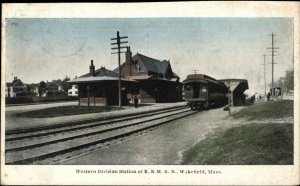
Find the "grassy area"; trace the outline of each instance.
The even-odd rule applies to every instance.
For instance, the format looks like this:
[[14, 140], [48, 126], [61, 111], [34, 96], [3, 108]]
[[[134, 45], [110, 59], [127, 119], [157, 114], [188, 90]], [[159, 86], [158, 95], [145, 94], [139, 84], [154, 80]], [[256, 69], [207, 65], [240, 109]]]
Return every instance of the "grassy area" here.
[[250, 125], [246, 125], [239, 127], [235, 127], [215, 134], [201, 141], [196, 145], [184, 153], [183, 164], [198, 164], [205, 165], [203, 164], [216, 165], [260, 165], [293, 164], [293, 124], [254, 124]]
[[232, 116], [236, 118], [246, 117], [250, 120], [255, 119], [262, 119], [273, 118], [292, 117], [293, 115], [293, 101], [289, 100], [282, 100], [278, 101], [273, 101], [263, 102], [256, 104], [250, 106], [238, 112], [233, 114]]
[[97, 107], [91, 106], [89, 110], [87, 106], [61, 106], [59, 107], [55, 107], [38, 110], [37, 110], [26, 112], [16, 114], [14, 115], [18, 117], [35, 118], [43, 118], [54, 117], [71, 115], [82, 114], [91, 113], [104, 112], [119, 109], [121, 108], [115, 108], [104, 106], [95, 106]]
[[[227, 130], [218, 132], [206, 138], [185, 152], [183, 158], [183, 164], [187, 164], [232, 165], [272, 165], [293, 164], [293, 123], [255, 123], [232, 128]], [[247, 107], [232, 115], [235, 118], [246, 118], [249, 120], [261, 120], [273, 118], [278, 118], [293, 117], [293, 101], [287, 100], [281, 100], [279, 101], [262, 102]]]

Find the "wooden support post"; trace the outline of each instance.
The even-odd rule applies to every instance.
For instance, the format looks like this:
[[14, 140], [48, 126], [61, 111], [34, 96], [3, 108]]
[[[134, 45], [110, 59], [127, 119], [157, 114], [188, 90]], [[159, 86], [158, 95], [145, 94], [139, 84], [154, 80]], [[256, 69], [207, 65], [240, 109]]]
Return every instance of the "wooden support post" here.
[[90, 110], [90, 105], [89, 94], [89, 90], [90, 88], [88, 84], [87, 86], [87, 90], [88, 104], [88, 110]]

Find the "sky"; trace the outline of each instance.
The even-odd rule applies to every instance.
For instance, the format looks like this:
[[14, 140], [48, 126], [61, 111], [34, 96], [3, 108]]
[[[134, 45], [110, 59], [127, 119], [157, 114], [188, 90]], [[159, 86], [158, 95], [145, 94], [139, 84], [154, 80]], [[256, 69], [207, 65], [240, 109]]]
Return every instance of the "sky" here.
[[[265, 48], [271, 47], [271, 33], [277, 34], [274, 40], [275, 46], [280, 48], [276, 51], [274, 71], [274, 81], [285, 75], [285, 71], [293, 68], [293, 19], [289, 18], [80, 18], [31, 18], [7, 18], [5, 34], [6, 34], [6, 82], [11, 82], [15, 75], [25, 83], [38, 83], [42, 81], [51, 81], [57, 79], [62, 79], [66, 76], [73, 78], [89, 72], [90, 61], [94, 59], [94, 64], [97, 69], [103, 66], [111, 70], [115, 69], [118, 64], [117, 54], [111, 55], [111, 38], [116, 37], [116, 32], [120, 31], [120, 36], [128, 36], [127, 40], [133, 54], [139, 53], [160, 60], [170, 60], [173, 71], [179, 75], [181, 82], [195, 70], [199, 73], [208, 75], [216, 79], [238, 78], [248, 80], [249, 88], [248, 93], [264, 93], [263, 54], [266, 54], [266, 63], [271, 63], [271, 52]], [[266, 77], [267, 85], [271, 84], [271, 64], [266, 66]], [[121, 54], [121, 60], [125, 61], [125, 54]]]

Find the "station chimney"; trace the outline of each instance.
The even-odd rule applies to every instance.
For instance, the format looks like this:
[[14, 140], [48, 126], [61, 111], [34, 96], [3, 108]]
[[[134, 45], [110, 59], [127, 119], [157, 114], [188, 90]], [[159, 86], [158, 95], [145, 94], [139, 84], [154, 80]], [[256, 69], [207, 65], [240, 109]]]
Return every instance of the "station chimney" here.
[[132, 66], [131, 67], [132, 59], [132, 51], [131, 53], [130, 48], [128, 45], [127, 50], [125, 54], [127, 64], [128, 62], [129, 64], [129, 76], [133, 75], [132, 74], [132, 68], [131, 70]]
[[126, 62], [131, 61], [132, 61], [132, 51], [131, 53], [130, 48], [128, 45], [127, 50], [125, 56], [126, 54]]
[[95, 66], [93, 64], [93, 60], [91, 60], [90, 70], [90, 74], [91, 76], [95, 76]]

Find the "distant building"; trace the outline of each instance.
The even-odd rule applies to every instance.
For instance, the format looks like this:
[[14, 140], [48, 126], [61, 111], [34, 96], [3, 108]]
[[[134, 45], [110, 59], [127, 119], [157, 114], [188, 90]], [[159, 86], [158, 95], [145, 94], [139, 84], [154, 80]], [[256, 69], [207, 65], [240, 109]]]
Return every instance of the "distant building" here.
[[[182, 83], [178, 82], [180, 78], [173, 72], [170, 61], [164, 60], [161, 61], [138, 53], [132, 57], [132, 52], [130, 51], [130, 47], [127, 47], [126, 57], [126, 61], [121, 65], [121, 76], [136, 81], [138, 86], [138, 92], [134, 92], [138, 95], [140, 102], [148, 103], [163, 102], [174, 102], [182, 100]], [[118, 67], [113, 71], [118, 73]], [[133, 95], [127, 95], [132, 99]]]
[[61, 80], [54, 80], [51, 82], [47, 82], [47, 96], [60, 95], [58, 94], [62, 93], [63, 89], [62, 91], [62, 84]]
[[39, 84], [35, 84], [33, 83], [31, 84], [27, 84], [29, 94], [30, 92], [31, 94], [32, 95], [38, 96], [39, 94]]
[[26, 95], [28, 89], [27, 85], [22, 82], [21, 80], [16, 77], [14, 77], [14, 80], [10, 83], [6, 83], [6, 90], [5, 88], [6, 93], [6, 97], [18, 97]]
[[5, 90], [5, 97], [15, 97], [13, 91], [13, 87], [12, 89], [13, 84], [11, 83], [6, 83]]
[[68, 89], [68, 96], [72, 96], [77, 97], [78, 95], [78, 85], [72, 85], [71, 89]]

